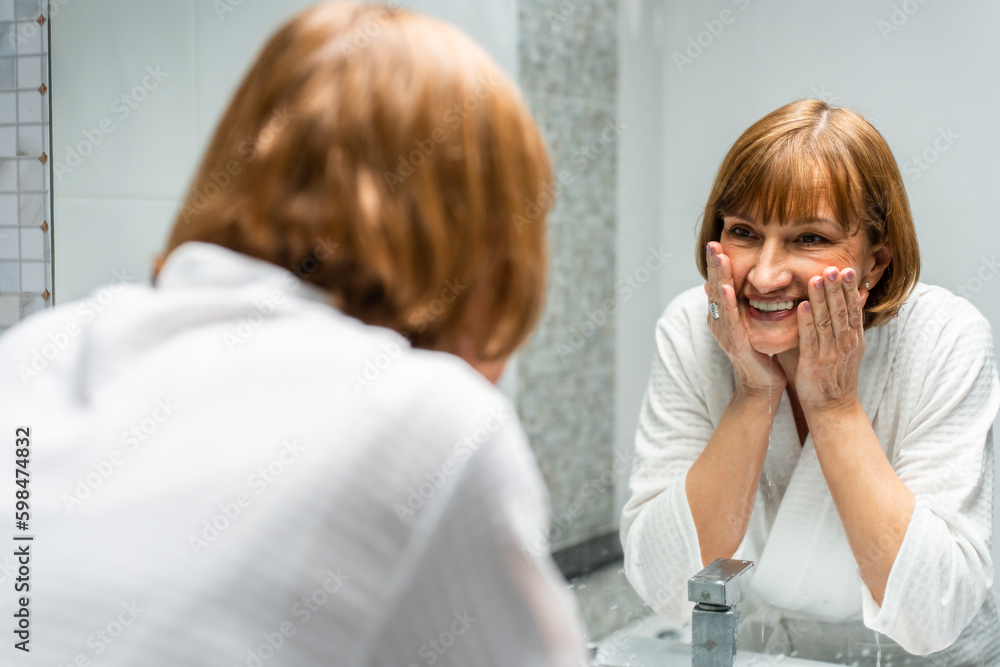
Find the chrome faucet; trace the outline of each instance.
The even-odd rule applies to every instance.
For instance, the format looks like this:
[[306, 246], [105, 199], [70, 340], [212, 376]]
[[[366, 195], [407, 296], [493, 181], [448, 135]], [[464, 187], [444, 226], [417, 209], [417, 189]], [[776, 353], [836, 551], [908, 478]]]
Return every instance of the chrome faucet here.
[[739, 601], [739, 577], [754, 565], [753, 561], [724, 559], [717, 559], [688, 581], [689, 600], [696, 603], [692, 620], [692, 667], [734, 667], [736, 658], [736, 648], [740, 627], [740, 613], [736, 608]]

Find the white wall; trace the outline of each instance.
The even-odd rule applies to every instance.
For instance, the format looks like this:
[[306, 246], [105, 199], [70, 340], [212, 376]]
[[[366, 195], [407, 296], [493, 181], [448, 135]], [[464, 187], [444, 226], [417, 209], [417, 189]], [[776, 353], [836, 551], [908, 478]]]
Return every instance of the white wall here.
[[[314, 3], [306, 0], [91, 0], [87, 2], [54, 3], [52, 14], [52, 62], [54, 193], [54, 252], [56, 304], [84, 297], [94, 288], [112, 281], [123, 268], [131, 281], [149, 282], [154, 254], [162, 249], [183, 194], [228, 99], [268, 35], [296, 11]], [[483, 46], [513, 78], [517, 73], [517, 0], [492, 0], [486, 3], [463, 0], [411, 0], [400, 4], [457, 24]]]
[[[639, 412], [648, 381], [653, 357], [655, 324], [667, 304], [666, 278], [687, 265], [688, 249], [663, 235], [664, 212], [661, 192], [664, 184], [662, 139], [664, 130], [665, 95], [661, 83], [664, 69], [661, 42], [663, 2], [622, 2], [619, 7], [619, 82], [618, 115], [624, 126], [618, 145], [618, 179], [617, 276], [629, 274], [647, 259], [650, 247], [665, 246], [672, 255], [670, 263], [657, 271], [653, 278], [623, 304], [616, 314], [616, 447], [620, 453], [631, 457]], [[618, 478], [616, 488], [618, 513], [628, 497], [628, 477], [626, 473]]]
[[[657, 6], [663, 14], [662, 136], [659, 143], [664, 160], [661, 183], [663, 239], [677, 247], [681, 262], [663, 275], [664, 303], [684, 289], [702, 283], [693, 262], [696, 227], [716, 170], [730, 145], [746, 127], [769, 111], [798, 98], [817, 97], [855, 109], [871, 120], [889, 142], [904, 175], [922, 248], [923, 281], [965, 293], [1000, 333], [1000, 265], [1000, 206], [995, 197], [1000, 168], [997, 159], [1000, 53], [994, 27], [1000, 23], [1000, 3], [983, 0], [928, 1], [924, 0], [703, 0], [698, 2], [625, 0], [624, 5]], [[692, 62], [674, 62], [699, 37], [705, 46], [691, 49]], [[933, 163], [922, 167], [912, 158], [926, 152]], [[936, 139], [950, 131], [957, 137], [950, 143]]]

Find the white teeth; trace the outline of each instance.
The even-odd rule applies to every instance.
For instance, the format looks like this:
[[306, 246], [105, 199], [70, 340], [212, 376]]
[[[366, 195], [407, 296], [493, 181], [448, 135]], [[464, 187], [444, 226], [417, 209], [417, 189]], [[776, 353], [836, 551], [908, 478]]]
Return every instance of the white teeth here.
[[763, 302], [752, 299], [748, 299], [751, 306], [762, 311], [770, 311], [789, 310], [793, 308], [796, 302], [792, 301], [770, 302]]

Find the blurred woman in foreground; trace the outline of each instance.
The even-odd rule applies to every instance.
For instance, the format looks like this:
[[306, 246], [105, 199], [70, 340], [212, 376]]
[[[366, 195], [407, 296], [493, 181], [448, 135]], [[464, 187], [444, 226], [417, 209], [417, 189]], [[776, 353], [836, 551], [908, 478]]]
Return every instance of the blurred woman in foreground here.
[[[324, 2], [297, 15], [268, 41], [224, 113], [174, 226], [153, 287], [127, 286], [93, 319], [82, 321], [79, 303], [68, 303], [28, 319], [0, 339], [4, 434], [28, 424], [24, 447], [31, 452], [32, 510], [39, 541], [33, 564], [31, 657], [43, 665], [101, 658], [101, 665], [582, 665], [583, 630], [575, 604], [547, 553], [527, 548], [547, 533], [547, 493], [513, 407], [493, 385], [507, 357], [527, 339], [541, 312], [547, 268], [544, 216], [517, 229], [513, 221], [527, 203], [544, 208], [551, 172], [542, 139], [518, 91], [493, 61], [460, 31], [424, 16], [375, 6]], [[30, 366], [35, 349], [65, 332], [68, 343], [41, 371]], [[5, 480], [15, 479], [10, 455], [3, 460]]]

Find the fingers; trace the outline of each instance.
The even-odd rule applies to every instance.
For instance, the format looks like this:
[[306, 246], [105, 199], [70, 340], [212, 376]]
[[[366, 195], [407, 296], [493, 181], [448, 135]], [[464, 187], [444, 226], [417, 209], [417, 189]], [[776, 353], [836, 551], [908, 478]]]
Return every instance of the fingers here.
[[832, 322], [835, 345], [843, 353], [849, 352], [853, 347], [853, 341], [855, 334], [851, 328], [847, 301], [845, 297], [843, 275], [836, 267], [828, 267], [824, 272], [824, 290], [826, 297], [826, 304]]
[[741, 326], [739, 311], [732, 280], [730, 259], [724, 255], [720, 255], [720, 291], [722, 298], [720, 305], [720, 321], [724, 319], [724, 325], [731, 340], [739, 340], [739, 330]]
[[831, 266], [824, 270], [823, 275], [811, 278], [808, 285], [810, 304], [813, 315], [813, 325], [819, 351], [830, 350], [845, 354], [853, 350], [863, 335], [863, 306], [867, 297], [858, 291], [856, 270], [849, 267], [841, 272], [835, 267]]
[[863, 327], [862, 298], [858, 289], [858, 283], [856, 273], [852, 267], [844, 270], [842, 275], [843, 281], [843, 292], [847, 309], [850, 329], [856, 331], [861, 331]]
[[719, 262], [717, 254], [717, 250], [711, 242], [706, 247], [707, 259], [707, 293], [711, 301], [718, 302], [719, 298], [718, 282], [719, 272]]
[[719, 320], [713, 319], [709, 313], [708, 322], [715, 336], [724, 349], [729, 349], [732, 342], [740, 339], [739, 330], [741, 326], [739, 312], [733, 284], [731, 265], [728, 257], [721, 253], [721, 246], [713, 242], [706, 247], [709, 280], [705, 287], [710, 302], [716, 303], [719, 311]]
[[835, 336], [833, 328], [833, 321], [827, 301], [826, 289], [824, 284], [826, 281], [823, 276], [815, 276], [808, 281], [809, 306], [812, 312], [819, 351], [835, 347]]
[[799, 332], [799, 359], [806, 358], [814, 361], [819, 356], [819, 346], [818, 333], [815, 324], [814, 314], [809, 301], [802, 301], [797, 308], [797, 320]]

